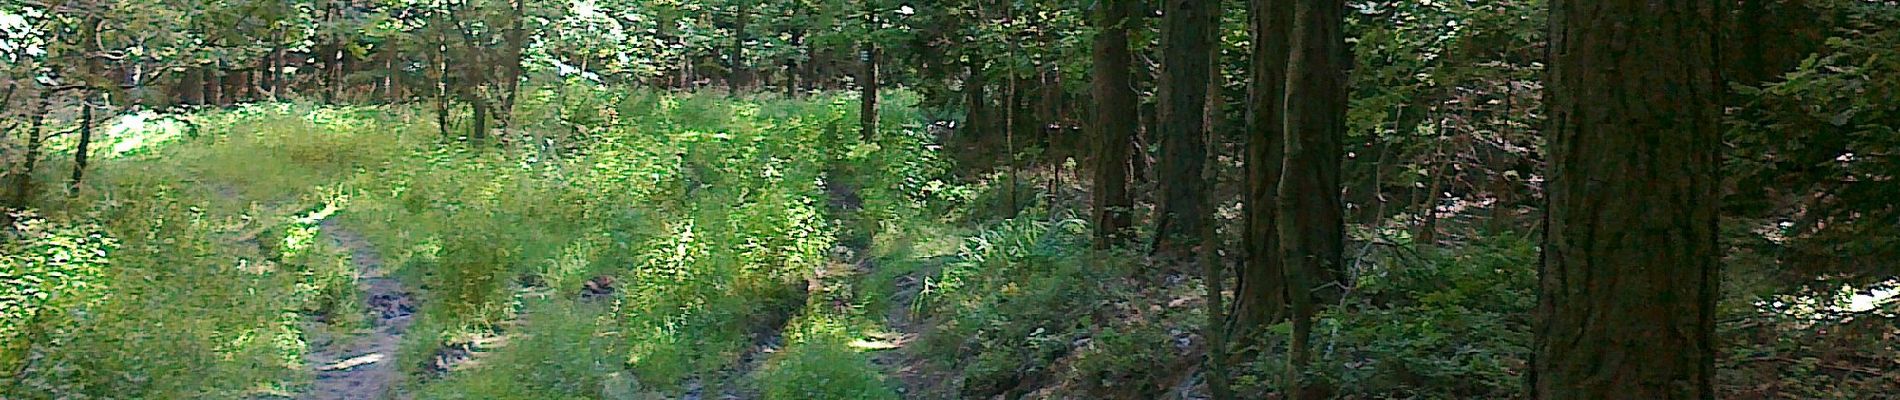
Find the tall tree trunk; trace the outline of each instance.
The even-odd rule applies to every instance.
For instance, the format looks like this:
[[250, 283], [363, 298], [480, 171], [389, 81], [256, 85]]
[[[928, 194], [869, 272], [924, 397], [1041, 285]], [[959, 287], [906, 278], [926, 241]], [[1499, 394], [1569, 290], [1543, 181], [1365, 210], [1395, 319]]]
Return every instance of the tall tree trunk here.
[[1288, 71], [1284, 160], [1279, 192], [1279, 230], [1293, 314], [1293, 323], [1288, 372], [1294, 399], [1326, 398], [1328, 390], [1304, 378], [1311, 356], [1310, 341], [1313, 318], [1319, 302], [1329, 302], [1339, 297], [1344, 238], [1340, 178], [1347, 100], [1343, 26], [1344, 0], [1295, 0]]
[[1717, 52], [1722, 5], [1716, 0], [1556, 0], [1551, 3], [1550, 61], [1547, 84], [1549, 162], [1546, 224], [1535, 327], [1532, 391], [1535, 399], [1714, 399], [1715, 314], [1719, 283], [1718, 219], [1721, 97], [1724, 89]]
[[[336, 73], [339, 48], [335, 38], [338, 34], [319, 30], [313, 39], [320, 43], [316, 47], [314, 57], [318, 63], [316, 74], [320, 77], [316, 81], [324, 103], [334, 103], [336, 99], [337, 89], [341, 84]], [[333, 11], [336, 7], [335, 0], [320, 0], [321, 18], [321, 25], [333, 27]]]
[[1206, 206], [1206, 182], [1199, 176], [1206, 160], [1205, 115], [1212, 34], [1208, 33], [1218, 22], [1217, 7], [1212, 1], [1167, 1], [1164, 16], [1164, 60], [1160, 106], [1161, 130], [1158, 134], [1162, 153], [1157, 177], [1161, 186], [1156, 212], [1153, 249], [1158, 254], [1170, 257], [1189, 255], [1208, 213]]
[[1126, 242], [1132, 220], [1133, 199], [1128, 189], [1130, 143], [1138, 127], [1136, 96], [1133, 85], [1130, 47], [1128, 34], [1133, 0], [1102, 0], [1095, 11], [1095, 21], [1098, 30], [1093, 42], [1092, 94], [1096, 105], [1092, 135], [1094, 183], [1092, 196], [1095, 230], [1094, 246], [1098, 249], [1106, 249]]
[[80, 97], [79, 104], [81, 109], [80, 118], [79, 139], [74, 151], [74, 164], [70, 182], [67, 189], [68, 196], [77, 196], [83, 181], [83, 176], [88, 163], [89, 149], [93, 136], [93, 107], [90, 103], [92, 92], [86, 91]]
[[15, 176], [11, 202], [12, 208], [21, 209], [26, 208], [31, 200], [33, 178], [44, 140], [43, 132], [45, 124], [45, 117], [50, 107], [51, 91], [41, 90], [36, 102], [37, 108], [33, 115], [28, 134], [22, 169], [19, 175]]
[[[1205, 216], [1210, 220], [1202, 222], [1199, 240], [1202, 244], [1197, 251], [1199, 264], [1203, 270], [1206, 318], [1202, 331], [1208, 342], [1208, 349], [1205, 356], [1208, 372], [1207, 379], [1211, 400], [1233, 400], [1235, 396], [1229, 385], [1228, 358], [1230, 331], [1223, 326], [1226, 322], [1223, 287], [1225, 266], [1219, 256], [1220, 241], [1214, 215], [1210, 213]], [[1204, 163], [1202, 179], [1212, 182], [1216, 180], [1218, 163]], [[1218, 207], [1216, 196], [1207, 196], [1209, 210]]]
[[511, 0], [510, 4], [511, 16], [511, 25], [505, 36], [505, 47], [503, 55], [505, 68], [499, 91], [502, 97], [493, 117], [505, 133], [512, 122], [512, 111], [519, 97], [520, 83], [524, 74], [522, 63], [522, 55], [528, 39], [527, 33], [525, 9], [525, 0]]
[[1237, 344], [1245, 346], [1267, 325], [1284, 317], [1287, 298], [1276, 220], [1278, 209], [1278, 190], [1284, 155], [1285, 125], [1284, 115], [1289, 39], [1293, 7], [1291, 0], [1250, 0], [1250, 29], [1255, 50], [1250, 63], [1252, 85], [1248, 105], [1249, 131], [1247, 135], [1245, 162], [1246, 174], [1246, 194], [1243, 211], [1245, 263], [1237, 278], [1238, 284], [1234, 316], [1234, 330]]
[[736, 96], [744, 87], [750, 84], [751, 74], [745, 60], [744, 50], [747, 39], [747, 31], [749, 20], [749, 11], [751, 4], [740, 3], [734, 6], [735, 17], [732, 49], [729, 53], [731, 68], [731, 73], [728, 80], [729, 90]]
[[874, 139], [879, 126], [878, 111], [878, 99], [879, 91], [878, 64], [879, 50], [875, 44], [867, 40], [861, 44], [862, 48], [859, 82], [859, 86], [861, 97], [860, 121], [861, 127], [861, 140], [868, 143]]
[[449, 119], [452, 100], [449, 88], [450, 82], [448, 65], [449, 61], [447, 25], [450, 24], [445, 17], [448, 13], [446, 6], [442, 6], [435, 10], [436, 15], [432, 20], [432, 25], [438, 26], [435, 32], [436, 36], [436, 41], [432, 47], [435, 52], [434, 64], [430, 67], [435, 70], [436, 114], [438, 127], [443, 140], [453, 140]]
[[[1200, 214], [1198, 244], [1198, 264], [1202, 267], [1207, 313], [1202, 330], [1208, 341], [1208, 349], [1204, 359], [1208, 373], [1206, 379], [1212, 400], [1234, 400], [1234, 395], [1228, 383], [1229, 330], [1225, 328], [1227, 316], [1224, 295], [1224, 272], [1226, 268], [1218, 254], [1223, 242], [1220, 238], [1218, 220], [1211, 210], [1217, 210], [1221, 198], [1204, 194], [1202, 198], [1204, 210], [1210, 210]], [[1208, 45], [1206, 54], [1208, 75], [1203, 83], [1206, 93], [1203, 105], [1202, 129], [1204, 152], [1209, 158], [1218, 159], [1222, 146], [1220, 130], [1224, 124], [1224, 90], [1225, 78], [1222, 73], [1221, 56], [1223, 46], [1220, 40], [1221, 22], [1224, 11], [1224, 1], [1207, 1], [1210, 27], [1204, 31]], [[1219, 162], [1203, 162], [1199, 177], [1207, 188], [1219, 183]]]
[[[785, 92], [787, 98], [796, 98], [803, 90], [801, 76], [803, 65], [809, 62], [803, 63], [799, 61], [798, 54], [795, 53], [787, 56], [785, 68]], [[794, 30], [791, 34], [790, 43], [794, 49], [805, 48], [805, 34], [803, 30]], [[808, 50], [806, 56], [808, 60], [810, 55]]]

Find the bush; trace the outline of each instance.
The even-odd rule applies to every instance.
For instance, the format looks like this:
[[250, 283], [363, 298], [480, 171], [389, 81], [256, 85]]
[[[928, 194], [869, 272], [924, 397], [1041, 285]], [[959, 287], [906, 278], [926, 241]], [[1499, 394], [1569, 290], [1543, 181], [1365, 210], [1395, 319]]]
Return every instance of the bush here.
[[900, 398], [883, 379], [863, 354], [847, 345], [852, 340], [837, 322], [824, 320], [808, 320], [797, 323], [801, 330], [792, 334], [785, 349], [772, 357], [760, 372], [758, 377], [764, 400], [875, 400]]

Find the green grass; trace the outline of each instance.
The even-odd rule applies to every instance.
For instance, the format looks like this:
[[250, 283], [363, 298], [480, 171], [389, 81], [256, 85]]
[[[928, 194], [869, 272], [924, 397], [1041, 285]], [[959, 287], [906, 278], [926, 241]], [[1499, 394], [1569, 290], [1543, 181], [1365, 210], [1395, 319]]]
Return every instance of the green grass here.
[[[857, 143], [854, 104], [841, 97], [747, 99], [570, 88], [562, 100], [541, 91], [520, 107], [521, 122], [556, 114], [578, 116], [573, 125], [535, 123], [514, 134], [546, 140], [547, 147], [478, 145], [440, 140], [431, 119], [404, 108], [266, 104], [195, 114], [152, 117], [198, 127], [181, 135], [177, 124], [148, 124], [154, 129], [108, 136], [116, 151], [97, 166], [85, 196], [69, 201], [45, 200], [40, 208], [71, 237], [93, 226], [119, 243], [96, 289], [74, 293], [57, 320], [38, 322], [45, 333], [3, 365], [29, 365], [31, 380], [0, 386], [10, 398], [101, 396], [180, 398], [294, 393], [312, 379], [302, 362], [309, 320], [322, 314], [347, 325], [363, 321], [345, 257], [314, 239], [318, 227], [297, 219], [329, 209], [350, 229], [366, 236], [395, 275], [419, 290], [422, 309], [399, 354], [411, 378], [402, 388], [423, 398], [590, 398], [679, 393], [691, 379], [718, 379], [752, 347], [755, 333], [784, 331], [788, 347], [764, 362], [766, 370], [737, 385], [780, 398], [807, 398], [782, 390], [844, 379], [832, 398], [893, 397], [878, 372], [849, 342], [879, 325], [864, 316], [811, 305], [802, 290], [807, 278], [828, 266], [839, 234], [846, 226], [903, 226], [899, 218], [915, 218], [929, 197], [916, 189], [944, 174], [902, 93], [885, 109], [888, 128], [877, 143]], [[495, 333], [510, 339], [470, 367], [436, 378], [421, 365], [446, 342]], [[862, 211], [836, 216], [822, 188], [827, 180], [855, 184], [866, 200]], [[583, 283], [602, 277], [615, 281], [612, 298], [580, 300]]]

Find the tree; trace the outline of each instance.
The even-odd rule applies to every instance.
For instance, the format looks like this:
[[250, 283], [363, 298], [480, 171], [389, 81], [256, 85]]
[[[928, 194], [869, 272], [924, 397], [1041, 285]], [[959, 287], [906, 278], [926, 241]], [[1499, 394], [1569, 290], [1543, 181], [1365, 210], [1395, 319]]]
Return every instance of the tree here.
[[1552, 2], [1550, 68], [1547, 80], [1549, 164], [1548, 203], [1535, 328], [1532, 392], [1536, 399], [1713, 399], [1714, 319], [1718, 282], [1717, 218], [1722, 80], [1717, 63], [1717, 23], [1722, 7], [1715, 1], [1558, 0]]
[[1137, 129], [1137, 99], [1132, 80], [1132, 57], [1129, 46], [1130, 15], [1134, 0], [1102, 0], [1095, 9], [1096, 36], [1093, 41], [1093, 59], [1092, 92], [1097, 106], [1093, 117], [1094, 185], [1092, 197], [1096, 230], [1094, 244], [1097, 249], [1105, 249], [1124, 240], [1131, 222], [1132, 196], [1128, 190], [1130, 145]]
[[1289, 0], [1250, 0], [1250, 32], [1255, 49], [1251, 61], [1251, 88], [1248, 113], [1249, 120], [1245, 154], [1246, 188], [1243, 211], [1245, 263], [1237, 278], [1238, 285], [1234, 316], [1234, 333], [1242, 344], [1260, 328], [1284, 316], [1286, 301], [1284, 268], [1282, 264], [1275, 216], [1278, 211], [1277, 193], [1282, 167], [1285, 124], [1284, 117], [1287, 63], [1292, 6]]
[[74, 151], [74, 164], [67, 190], [68, 195], [77, 195], [81, 187], [85, 170], [88, 164], [90, 147], [93, 137], [93, 105], [89, 103], [92, 97], [90, 91], [82, 91], [77, 102], [80, 108], [79, 135], [78, 141]]
[[1343, 28], [1344, 0], [1296, 0], [1294, 8], [1288, 66], [1283, 163], [1278, 198], [1278, 230], [1289, 290], [1293, 324], [1288, 371], [1294, 398], [1324, 397], [1302, 377], [1311, 355], [1309, 340], [1317, 302], [1337, 298], [1344, 239], [1340, 176], [1347, 95]]
[[874, 139], [878, 126], [878, 115], [877, 111], [879, 86], [878, 67], [879, 48], [873, 35], [879, 28], [877, 17], [878, 7], [875, 0], [862, 0], [865, 26], [864, 37], [860, 43], [860, 63], [858, 81], [861, 97], [860, 122], [861, 140], [868, 142]]
[[1159, 100], [1161, 120], [1159, 136], [1161, 151], [1159, 171], [1160, 191], [1155, 217], [1154, 250], [1157, 254], [1176, 256], [1188, 254], [1201, 232], [1200, 225], [1207, 219], [1206, 182], [1200, 177], [1206, 157], [1205, 140], [1205, 116], [1212, 43], [1210, 31], [1218, 21], [1217, 6], [1210, 1], [1168, 1], [1164, 13], [1163, 73]]

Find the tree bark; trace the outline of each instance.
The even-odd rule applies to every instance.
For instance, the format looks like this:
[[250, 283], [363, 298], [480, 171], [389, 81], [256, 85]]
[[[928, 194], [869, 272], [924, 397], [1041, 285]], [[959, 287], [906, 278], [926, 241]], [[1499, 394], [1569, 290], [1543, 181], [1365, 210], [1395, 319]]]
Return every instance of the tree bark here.
[[[861, 43], [859, 86], [861, 93], [860, 121], [861, 125], [861, 140], [868, 143], [874, 139], [878, 128], [878, 114], [879, 70], [879, 50], [877, 44], [869, 38], [865, 38]], [[877, 29], [876, 10], [874, 0], [864, 0], [866, 29], [868, 36], [868, 31]]]
[[1200, 175], [1206, 156], [1204, 127], [1211, 42], [1210, 31], [1218, 20], [1212, 1], [1169, 0], [1164, 16], [1164, 60], [1160, 106], [1161, 122], [1159, 136], [1162, 153], [1157, 177], [1160, 183], [1160, 197], [1156, 208], [1154, 250], [1156, 254], [1173, 257], [1189, 254], [1200, 232], [1200, 226], [1207, 218], [1205, 182]]
[[1719, 283], [1718, 236], [1720, 124], [1723, 85], [1717, 51], [1722, 4], [1713, 0], [1556, 0], [1551, 3], [1550, 64], [1547, 81], [1549, 163], [1548, 202], [1537, 308], [1531, 386], [1535, 399], [1714, 399], [1714, 325]]
[[70, 196], [76, 196], [79, 192], [83, 180], [83, 176], [88, 163], [89, 149], [93, 136], [93, 106], [89, 104], [91, 96], [90, 91], [81, 94], [79, 102], [80, 108], [80, 126], [78, 142], [74, 151], [74, 164], [70, 182], [66, 193]]
[[1289, 290], [1293, 324], [1288, 373], [1293, 399], [1324, 398], [1326, 390], [1303, 378], [1311, 357], [1310, 336], [1317, 304], [1338, 298], [1344, 238], [1340, 175], [1347, 100], [1343, 26], [1344, 0], [1296, 0], [1294, 9], [1288, 70], [1284, 159], [1278, 197], [1278, 230]]
[[1095, 231], [1094, 248], [1105, 249], [1126, 242], [1132, 220], [1133, 199], [1128, 189], [1130, 144], [1138, 126], [1136, 96], [1133, 86], [1130, 46], [1128, 33], [1133, 0], [1102, 0], [1094, 12], [1098, 31], [1093, 40], [1092, 94], [1097, 105], [1093, 120], [1093, 191], [1092, 196]]
[[1251, 60], [1252, 85], [1248, 110], [1249, 124], [1246, 147], [1246, 195], [1243, 211], [1245, 263], [1237, 278], [1238, 284], [1234, 316], [1234, 331], [1237, 344], [1244, 346], [1266, 326], [1284, 317], [1287, 298], [1276, 222], [1279, 183], [1284, 155], [1285, 125], [1284, 116], [1287, 68], [1292, 11], [1292, 0], [1250, 0], [1250, 20], [1254, 53]]

